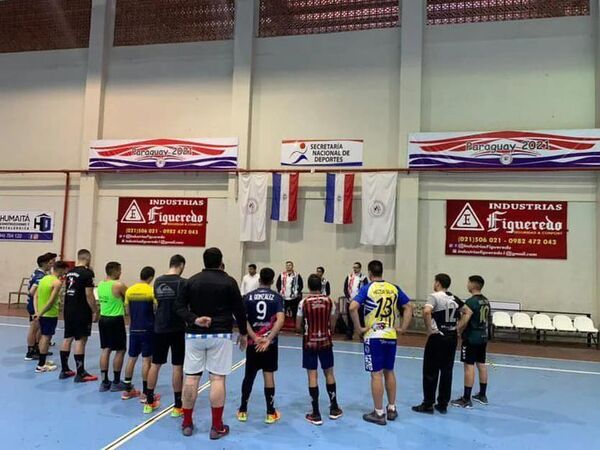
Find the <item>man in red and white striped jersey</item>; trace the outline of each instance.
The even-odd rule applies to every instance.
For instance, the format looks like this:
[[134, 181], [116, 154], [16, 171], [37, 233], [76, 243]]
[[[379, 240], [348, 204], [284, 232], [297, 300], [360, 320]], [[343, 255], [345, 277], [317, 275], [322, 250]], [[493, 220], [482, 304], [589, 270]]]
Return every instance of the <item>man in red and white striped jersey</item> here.
[[329, 418], [333, 420], [340, 418], [343, 414], [337, 402], [336, 387], [336, 382], [333, 369], [334, 363], [332, 335], [335, 325], [335, 306], [331, 298], [326, 295], [321, 294], [322, 284], [321, 278], [315, 274], [311, 274], [308, 279], [309, 295], [301, 301], [298, 310], [296, 322], [296, 328], [303, 333], [303, 367], [308, 371], [309, 385], [309, 392], [312, 402], [312, 413], [306, 414], [306, 420], [315, 425], [322, 425], [322, 419], [319, 408], [318, 369], [319, 362], [325, 375], [327, 392], [330, 400], [330, 409]]

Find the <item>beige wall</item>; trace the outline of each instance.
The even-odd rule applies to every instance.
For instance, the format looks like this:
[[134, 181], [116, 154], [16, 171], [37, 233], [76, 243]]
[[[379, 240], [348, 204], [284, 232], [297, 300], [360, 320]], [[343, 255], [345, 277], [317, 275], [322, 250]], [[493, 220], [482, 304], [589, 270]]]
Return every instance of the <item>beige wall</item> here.
[[[417, 297], [426, 296], [434, 273], [445, 270], [454, 278], [456, 294], [464, 295], [464, 278], [477, 271], [488, 279], [488, 294], [495, 299], [518, 300], [530, 308], [571, 309], [598, 314], [596, 234], [597, 180], [591, 174], [422, 175], [419, 184], [418, 225], [397, 236], [398, 250], [360, 246], [360, 185], [355, 186], [355, 224], [346, 227], [324, 224], [324, 175], [302, 175], [298, 223], [268, 223], [267, 243], [239, 245], [235, 179], [222, 175], [108, 175], [100, 176], [93, 247], [95, 251], [94, 265], [99, 276], [106, 261], [113, 259], [123, 262], [125, 282], [134, 282], [142, 265], [150, 264], [163, 271], [170, 255], [179, 251], [190, 261], [188, 274], [201, 268], [201, 249], [116, 246], [115, 238], [118, 196], [201, 196], [209, 198], [208, 244], [223, 247], [229, 272], [239, 278], [242, 265], [251, 262], [281, 269], [285, 260], [292, 259], [304, 276], [322, 264], [337, 296], [344, 277], [355, 260], [383, 259], [391, 280], [416, 286]], [[426, 27], [423, 57], [422, 131], [480, 130], [506, 128], [539, 129], [589, 128], [594, 126], [594, 52], [591, 18], [563, 19]], [[279, 168], [279, 144], [285, 138], [362, 138], [365, 142], [365, 167], [397, 167], [399, 140], [400, 30], [392, 29], [255, 40], [249, 130], [250, 168]], [[230, 41], [111, 49], [108, 60], [104, 110], [101, 129], [103, 138], [198, 137], [234, 136], [241, 124], [233, 124], [234, 43]], [[79, 162], [87, 51], [70, 51], [0, 55], [0, 129], [6, 156], [0, 168], [76, 168]], [[569, 260], [559, 261], [450, 257], [444, 255], [445, 200], [451, 198], [569, 200]], [[62, 177], [45, 182], [38, 177], [0, 177], [0, 209], [46, 204], [62, 216]], [[1, 269], [15, 274], [0, 283], [0, 302], [32, 268], [35, 256], [59, 245], [58, 237], [52, 245], [0, 243]], [[410, 280], [396, 270], [403, 246], [418, 242], [418, 280]], [[77, 179], [74, 182], [67, 246], [68, 256], [74, 257], [77, 228]], [[3, 255], [15, 255], [9, 267]]]

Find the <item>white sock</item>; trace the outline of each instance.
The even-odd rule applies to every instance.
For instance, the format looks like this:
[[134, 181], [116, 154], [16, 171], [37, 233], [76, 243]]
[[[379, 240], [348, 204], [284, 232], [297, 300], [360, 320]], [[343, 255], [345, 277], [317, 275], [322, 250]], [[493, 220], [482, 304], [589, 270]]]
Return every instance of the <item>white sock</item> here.
[[375, 409], [375, 411], [378, 416], [382, 416], [384, 414], [384, 410], [383, 409], [379, 410], [380, 409]]
[[388, 410], [392, 411], [396, 411], [396, 405], [394, 404], [389, 404], [387, 407]]

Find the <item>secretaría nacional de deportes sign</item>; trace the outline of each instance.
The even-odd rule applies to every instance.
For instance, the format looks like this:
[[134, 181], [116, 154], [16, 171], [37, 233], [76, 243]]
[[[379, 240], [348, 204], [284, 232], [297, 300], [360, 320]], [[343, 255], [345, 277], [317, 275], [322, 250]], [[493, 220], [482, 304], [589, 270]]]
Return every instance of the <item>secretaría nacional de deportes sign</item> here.
[[9, 241], [52, 241], [54, 232], [54, 213], [51, 211], [14, 211], [0, 210], [0, 240]]
[[446, 218], [446, 255], [554, 259], [567, 259], [567, 202], [473, 200], [448, 200]]
[[409, 168], [549, 168], [600, 167], [600, 129], [583, 130], [531, 131], [452, 132], [436, 133], [415, 133], [409, 135]]
[[363, 140], [308, 140], [286, 140], [282, 141], [281, 152], [281, 165], [286, 166], [328, 166], [351, 167], [363, 166]]
[[170, 198], [120, 197], [118, 208], [117, 245], [155, 245], [199, 247], [204, 247], [206, 242], [207, 210], [207, 198]]
[[220, 170], [237, 168], [238, 154], [238, 138], [192, 139], [166, 139], [134, 140], [100, 140], [91, 142], [89, 153], [89, 170], [127, 170], [176, 169], [180, 170], [209, 169]]

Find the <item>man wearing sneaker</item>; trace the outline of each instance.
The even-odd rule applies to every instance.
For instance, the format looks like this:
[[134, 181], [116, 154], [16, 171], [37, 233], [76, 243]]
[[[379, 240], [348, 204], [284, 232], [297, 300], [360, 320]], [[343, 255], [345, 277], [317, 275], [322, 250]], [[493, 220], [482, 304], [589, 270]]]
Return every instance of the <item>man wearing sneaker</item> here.
[[29, 327], [27, 335], [27, 351], [24, 360], [29, 361], [39, 358], [38, 342], [40, 337], [39, 321], [33, 320], [35, 314], [34, 297], [40, 280], [49, 273], [55, 262], [56, 253], [46, 253], [37, 258], [37, 267], [33, 272], [28, 282], [27, 301], [27, 309], [29, 316]]
[[159, 373], [161, 366], [167, 362], [167, 358], [170, 350], [171, 354], [172, 374], [172, 383], [174, 395], [174, 407], [171, 413], [171, 417], [179, 418], [183, 416], [182, 401], [183, 377], [183, 367], [185, 351], [185, 322], [175, 313], [175, 302], [181, 294], [186, 281], [181, 275], [185, 268], [186, 260], [182, 255], [176, 254], [171, 257], [167, 274], [158, 277], [154, 284], [154, 296], [157, 301], [157, 307], [155, 315], [154, 336], [154, 344], [152, 362], [148, 375], [148, 385], [144, 407], [144, 414], [150, 414], [160, 406], [160, 396], [155, 391]]
[[412, 407], [413, 412], [429, 414], [434, 414], [435, 395], [439, 385], [439, 392], [435, 409], [442, 414], [446, 414], [451, 395], [453, 369], [457, 343], [457, 323], [460, 309], [464, 303], [448, 291], [451, 283], [450, 276], [442, 273], [435, 276], [433, 287], [434, 292], [428, 296], [423, 311], [423, 315], [428, 337], [424, 352], [423, 367], [423, 402], [419, 405]]
[[132, 380], [138, 357], [142, 354], [142, 393], [146, 396], [148, 374], [151, 364], [153, 349], [154, 321], [155, 317], [154, 310], [156, 302], [151, 284], [154, 278], [155, 272], [154, 268], [147, 266], [142, 269], [140, 275], [140, 281], [127, 289], [125, 296], [125, 305], [129, 312], [130, 326], [128, 360], [125, 372], [125, 389], [121, 397], [124, 400], [139, 397], [141, 392], [134, 388]]
[[229, 427], [222, 422], [226, 390], [225, 383], [226, 378], [231, 372], [233, 353], [232, 330], [234, 316], [240, 333], [239, 343], [241, 351], [245, 351], [247, 343], [247, 322], [241, 295], [236, 281], [221, 269], [223, 256], [219, 248], [208, 248], [203, 255], [205, 269], [188, 280], [184, 286], [182, 295], [176, 300], [176, 313], [187, 323], [184, 369], [186, 375], [183, 390], [183, 416], [182, 433], [186, 436], [192, 436], [194, 427], [192, 418], [200, 379], [204, 371], [208, 371], [211, 383], [210, 388], [210, 398], [212, 417], [212, 424], [210, 432], [210, 440], [220, 439], [229, 433]]
[[464, 393], [462, 397], [451, 402], [452, 406], [467, 408], [472, 407], [471, 394], [475, 376], [475, 363], [479, 372], [480, 392], [472, 398], [483, 405], [488, 405], [487, 393], [488, 373], [486, 362], [486, 349], [488, 338], [488, 323], [490, 312], [490, 304], [487, 298], [481, 292], [484, 285], [484, 279], [478, 275], [472, 275], [468, 281], [467, 288], [471, 296], [466, 302], [458, 326], [458, 331], [462, 336], [461, 355], [461, 360], [464, 364]]
[[318, 369], [319, 361], [326, 379], [326, 387], [330, 402], [330, 411], [329, 418], [335, 420], [341, 417], [343, 413], [338, 404], [334, 371], [334, 361], [332, 335], [335, 325], [335, 307], [333, 301], [327, 296], [322, 294], [322, 278], [316, 274], [311, 274], [307, 281], [310, 293], [300, 303], [296, 317], [296, 330], [303, 333], [302, 367], [307, 370], [308, 375], [309, 393], [312, 404], [312, 412], [305, 415], [306, 420], [315, 425], [323, 425], [319, 407]]
[[[126, 347], [126, 331], [124, 317], [124, 298], [127, 288], [123, 283], [119, 281], [122, 271], [120, 263], [112, 261], [107, 263], [105, 269], [107, 278], [98, 284], [98, 293], [100, 308], [99, 331], [100, 335], [101, 353], [99, 365], [102, 376], [102, 380], [99, 388], [100, 392], [112, 391], [116, 392], [125, 390], [126, 386], [120, 379]], [[113, 361], [113, 370], [114, 378], [112, 382], [108, 378], [110, 355], [114, 350], [115, 354]]]
[[[371, 375], [371, 387], [374, 404], [374, 411], [363, 415], [363, 420], [380, 425], [386, 425], [386, 412], [383, 407], [384, 381], [388, 399], [387, 414], [387, 420], [395, 420], [398, 415], [395, 404], [396, 398], [396, 380], [394, 369], [397, 341], [397, 325], [403, 307], [402, 324], [399, 333], [404, 334], [410, 324], [412, 317], [412, 308], [409, 297], [397, 286], [383, 280], [383, 265], [381, 261], [373, 260], [368, 265], [368, 275], [370, 283], [362, 287], [351, 303], [349, 310], [355, 327], [364, 337], [364, 346], [365, 368]], [[364, 318], [366, 327], [361, 326], [358, 312], [360, 307], [364, 307]]]
[[34, 304], [36, 312], [34, 316], [34, 321], [39, 321], [39, 325], [41, 332], [39, 347], [40, 352], [38, 364], [35, 370], [36, 373], [42, 373], [56, 370], [57, 366], [52, 362], [47, 359], [49, 344], [55, 332], [58, 320], [59, 310], [59, 295], [62, 285], [62, 279], [68, 267], [66, 263], [60, 261], [55, 264], [51, 275], [47, 275], [42, 278], [35, 293]]
[[[89, 374], [84, 368], [85, 350], [87, 340], [91, 334], [92, 323], [98, 321], [98, 311], [94, 293], [94, 272], [89, 268], [91, 260], [91, 253], [85, 249], [80, 249], [77, 254], [77, 262], [75, 267], [67, 273], [65, 281], [66, 289], [64, 303], [64, 339], [60, 350], [61, 366], [60, 379], [66, 379], [74, 376], [75, 383], [97, 381], [97, 376]], [[68, 366], [68, 362], [73, 340], [75, 340], [74, 358], [77, 372], [73, 372]]]
[[242, 384], [242, 392], [241, 403], [237, 413], [238, 421], [247, 422], [248, 402], [257, 373], [262, 370], [264, 381], [264, 393], [267, 407], [265, 423], [272, 424], [280, 420], [280, 415], [274, 406], [275, 385], [274, 374], [278, 368], [278, 347], [277, 336], [284, 324], [285, 316], [284, 312], [283, 299], [280, 295], [271, 289], [274, 281], [275, 273], [271, 268], [263, 268], [260, 272], [259, 287], [244, 296], [244, 303], [247, 314], [247, 329], [249, 337], [246, 353], [245, 375]]

